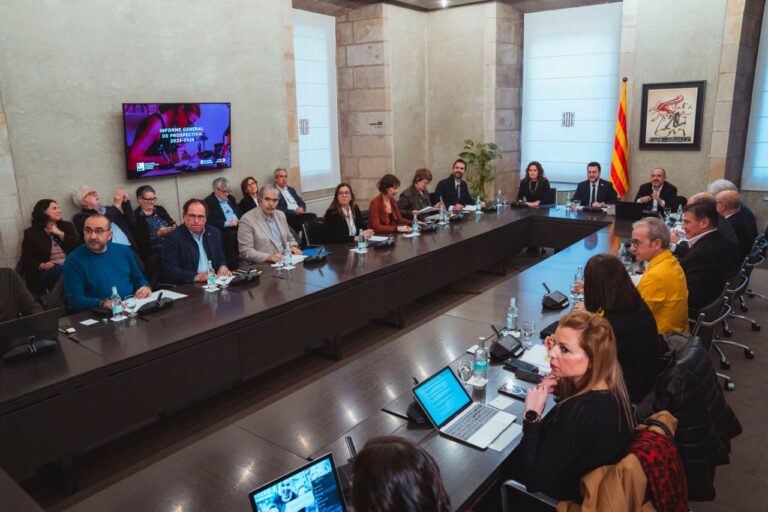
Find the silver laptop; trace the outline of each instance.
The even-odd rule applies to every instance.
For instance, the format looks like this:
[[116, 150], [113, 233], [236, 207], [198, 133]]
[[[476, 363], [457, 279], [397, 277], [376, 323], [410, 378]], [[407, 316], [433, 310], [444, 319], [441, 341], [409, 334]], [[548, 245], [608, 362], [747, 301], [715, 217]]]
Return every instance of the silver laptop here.
[[500, 434], [514, 422], [516, 416], [486, 405], [473, 401], [451, 369], [447, 366], [418, 385], [413, 388], [414, 396], [431, 421], [441, 434], [482, 449], [486, 449]]

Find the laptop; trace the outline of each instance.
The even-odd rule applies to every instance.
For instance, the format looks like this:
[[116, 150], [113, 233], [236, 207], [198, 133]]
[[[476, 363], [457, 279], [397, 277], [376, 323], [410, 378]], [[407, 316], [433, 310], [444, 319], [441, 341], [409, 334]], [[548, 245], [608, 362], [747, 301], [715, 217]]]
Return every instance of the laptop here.
[[485, 450], [500, 434], [514, 422], [516, 416], [486, 405], [473, 401], [450, 367], [446, 367], [413, 388], [414, 396], [434, 426], [445, 436]]
[[639, 220], [645, 216], [644, 209], [645, 211], [645, 205], [641, 203], [631, 202], [623, 202], [616, 202], [615, 216], [619, 219], [623, 219], [633, 221]]
[[346, 512], [347, 510], [342, 494], [331, 453], [329, 453], [283, 476], [264, 485], [249, 493], [249, 499], [253, 512], [272, 512], [276, 509], [282, 512], [302, 512], [306, 511], [321, 512]]
[[34, 356], [39, 351], [43, 353], [51, 350], [55, 347], [58, 336], [58, 324], [61, 311], [55, 308], [49, 310], [0, 323], [0, 355], [6, 360], [21, 359]]

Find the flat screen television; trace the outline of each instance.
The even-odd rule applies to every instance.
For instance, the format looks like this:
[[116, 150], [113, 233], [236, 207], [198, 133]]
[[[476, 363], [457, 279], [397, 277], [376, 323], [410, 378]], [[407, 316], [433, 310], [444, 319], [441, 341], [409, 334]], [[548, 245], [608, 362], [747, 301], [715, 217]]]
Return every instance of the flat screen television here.
[[123, 113], [127, 169], [127, 179], [136, 179], [223, 169], [231, 167], [231, 158], [230, 103], [123, 103]]

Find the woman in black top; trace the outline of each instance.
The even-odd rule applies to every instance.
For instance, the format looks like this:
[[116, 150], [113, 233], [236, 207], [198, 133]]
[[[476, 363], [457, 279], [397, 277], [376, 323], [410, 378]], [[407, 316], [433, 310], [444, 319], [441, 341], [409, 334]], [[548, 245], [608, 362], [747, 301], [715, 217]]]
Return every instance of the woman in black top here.
[[432, 179], [432, 174], [430, 170], [426, 168], [419, 168], [415, 173], [411, 186], [402, 192], [398, 201], [398, 205], [401, 215], [405, 218], [412, 219], [421, 209], [432, 206], [427, 188]]
[[602, 315], [612, 326], [617, 343], [617, 356], [622, 368], [627, 389], [632, 403], [638, 403], [654, 388], [655, 380], [661, 370], [659, 362], [660, 350], [657, 326], [652, 313], [638, 292], [623, 264], [617, 257], [609, 254], [599, 254], [589, 259], [584, 272], [584, 299], [583, 306], [588, 311]]
[[[522, 440], [512, 455], [513, 476], [525, 484], [530, 491], [540, 491], [558, 500], [580, 500], [579, 484], [581, 477], [600, 466], [614, 464], [623, 457], [632, 436], [634, 424], [626, 389], [616, 357], [616, 344], [610, 324], [599, 316], [583, 311], [572, 311], [561, 319], [554, 334], [546, 339], [552, 372], [538, 385], [529, 389], [526, 396]], [[541, 417], [550, 394], [555, 394], [560, 400], [545, 418]]]
[[[361, 213], [358, 207], [354, 203], [354, 195], [350, 186], [346, 183], [342, 183], [337, 186], [334, 194], [334, 198], [324, 216], [324, 223], [325, 239], [327, 243], [348, 243], [357, 240], [357, 235], [364, 226]], [[365, 238], [370, 238], [373, 234], [373, 230], [366, 229], [362, 232]]]
[[526, 177], [521, 180], [517, 200], [527, 202], [529, 206], [538, 207], [543, 201], [547, 201], [551, 190], [550, 185], [544, 174], [544, 170], [541, 164], [537, 161], [531, 161], [526, 168]]
[[142, 260], [146, 263], [151, 254], [159, 254], [163, 243], [163, 237], [175, 229], [176, 223], [162, 206], [156, 204], [157, 198], [155, 190], [149, 184], [138, 187], [136, 194], [139, 205], [134, 211], [135, 240], [137, 252]]
[[243, 215], [252, 209], [259, 207], [258, 206], [258, 201], [257, 196], [259, 188], [257, 180], [253, 176], [249, 176], [241, 181], [241, 190], [243, 195], [243, 199], [238, 204], [242, 216]]

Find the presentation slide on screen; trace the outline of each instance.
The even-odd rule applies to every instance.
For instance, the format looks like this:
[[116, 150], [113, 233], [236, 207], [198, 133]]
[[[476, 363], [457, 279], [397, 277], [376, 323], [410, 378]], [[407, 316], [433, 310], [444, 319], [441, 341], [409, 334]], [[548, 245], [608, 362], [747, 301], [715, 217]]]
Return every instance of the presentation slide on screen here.
[[278, 482], [266, 489], [252, 496], [258, 512], [339, 512], [343, 511], [341, 493], [336, 484], [330, 460], [324, 457], [315, 464], [308, 466], [303, 470]]
[[132, 103], [123, 105], [123, 110], [127, 159], [127, 177], [131, 179], [225, 168], [231, 167], [230, 103]]

